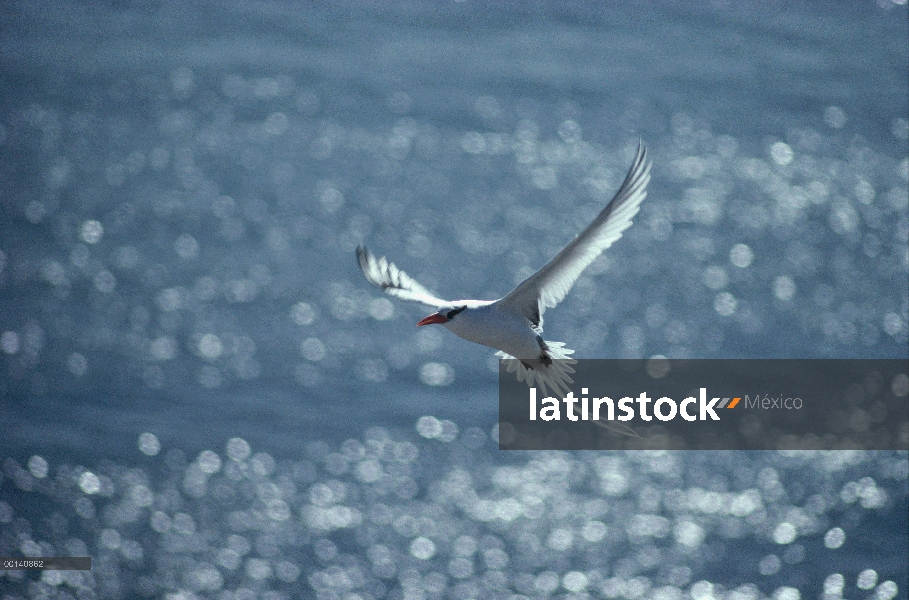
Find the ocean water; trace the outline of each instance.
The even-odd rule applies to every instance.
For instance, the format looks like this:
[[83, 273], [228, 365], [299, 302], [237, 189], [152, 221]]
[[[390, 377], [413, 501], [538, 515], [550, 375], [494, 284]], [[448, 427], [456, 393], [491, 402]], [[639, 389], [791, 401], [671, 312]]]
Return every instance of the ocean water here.
[[496, 449], [497, 385], [493, 352], [433, 327], [415, 329], [424, 309], [384, 297], [361, 278], [352, 250], [362, 242], [444, 297], [497, 298], [546, 262], [610, 200], [641, 140], [654, 159], [650, 191], [632, 229], [587, 271], [563, 303], [546, 314], [546, 338], [566, 342], [580, 357], [909, 358], [909, 19], [905, 2], [661, 2], [624, 6], [574, 3], [320, 3], [12, 2], [0, 7], [0, 555], [92, 555], [91, 573], [0, 571], [0, 598], [215, 598], [222, 600], [456, 598], [639, 598], [688, 599], [905, 598], [909, 587], [907, 452], [679, 453], [501, 452]]

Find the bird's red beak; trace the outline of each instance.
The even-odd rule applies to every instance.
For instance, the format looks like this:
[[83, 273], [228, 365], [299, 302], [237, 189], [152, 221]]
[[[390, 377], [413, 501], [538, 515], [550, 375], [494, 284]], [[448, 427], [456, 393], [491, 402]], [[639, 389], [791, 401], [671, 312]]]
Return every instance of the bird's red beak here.
[[418, 327], [433, 324], [439, 324], [447, 322], [448, 318], [440, 313], [435, 313], [426, 317], [420, 321], [415, 325]]

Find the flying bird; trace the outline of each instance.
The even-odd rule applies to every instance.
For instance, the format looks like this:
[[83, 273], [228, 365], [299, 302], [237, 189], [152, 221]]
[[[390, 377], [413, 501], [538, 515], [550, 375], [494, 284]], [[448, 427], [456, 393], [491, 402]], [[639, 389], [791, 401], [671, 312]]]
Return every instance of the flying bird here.
[[605, 250], [620, 238], [638, 212], [649, 182], [651, 164], [644, 146], [640, 144], [627, 175], [615, 196], [596, 217], [591, 224], [544, 266], [499, 300], [445, 300], [435, 295], [385, 258], [377, 258], [364, 246], [357, 246], [356, 253], [360, 268], [368, 281], [391, 296], [424, 304], [437, 311], [417, 322], [417, 326], [440, 324], [464, 339], [496, 349], [499, 357], [510, 360], [508, 370], [530, 386], [535, 383], [543, 390], [548, 386], [555, 392], [567, 392], [573, 370], [570, 365], [576, 362], [569, 357], [574, 351], [566, 348], [564, 343], [544, 340], [541, 336], [545, 309], [556, 307], [565, 297], [584, 270]]

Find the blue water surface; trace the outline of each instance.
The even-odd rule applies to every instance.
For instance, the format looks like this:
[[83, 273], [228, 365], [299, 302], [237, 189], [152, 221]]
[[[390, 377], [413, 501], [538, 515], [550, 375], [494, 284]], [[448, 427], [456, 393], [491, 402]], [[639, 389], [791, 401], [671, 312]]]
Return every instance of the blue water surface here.
[[465, 2], [306, 3], [9, 2], [0, 14], [0, 555], [92, 555], [91, 574], [0, 572], [0, 598], [361, 598], [898, 598], [907, 594], [907, 454], [835, 451], [794, 453], [506, 453], [496, 450], [497, 366], [492, 352], [434, 327], [414, 328], [425, 309], [384, 297], [361, 278], [352, 250], [362, 242], [444, 297], [498, 298], [547, 261], [610, 200], [642, 139], [653, 159], [652, 183], [632, 229], [585, 273], [565, 301], [546, 315], [547, 339], [564, 341], [583, 358], [907, 358], [909, 331], [909, 31], [906, 2], [505, 3]]

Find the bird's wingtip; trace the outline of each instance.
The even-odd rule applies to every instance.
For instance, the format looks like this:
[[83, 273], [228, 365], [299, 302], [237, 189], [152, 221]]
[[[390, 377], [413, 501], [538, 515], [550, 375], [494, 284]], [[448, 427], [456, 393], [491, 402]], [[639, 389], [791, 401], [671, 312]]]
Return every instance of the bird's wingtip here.
[[370, 260], [371, 254], [364, 244], [359, 244], [356, 248], [356, 256], [358, 265], [363, 273], [365, 274], [369, 271]]

